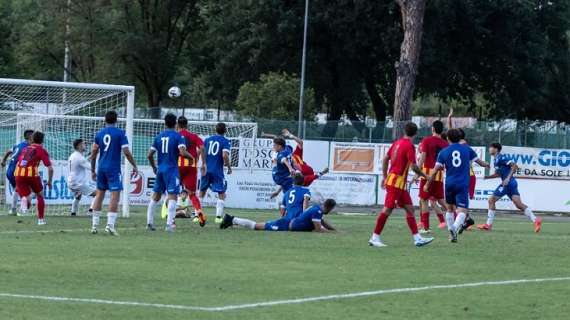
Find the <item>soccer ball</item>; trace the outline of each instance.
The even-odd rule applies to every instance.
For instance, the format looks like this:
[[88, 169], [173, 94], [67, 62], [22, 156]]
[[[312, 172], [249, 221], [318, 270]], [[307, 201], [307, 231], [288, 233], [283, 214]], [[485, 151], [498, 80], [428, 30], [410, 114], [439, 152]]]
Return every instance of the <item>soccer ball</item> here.
[[180, 97], [181, 95], [181, 89], [178, 87], [176, 86], [172, 86], [168, 91], [168, 95], [171, 99], [175, 99]]

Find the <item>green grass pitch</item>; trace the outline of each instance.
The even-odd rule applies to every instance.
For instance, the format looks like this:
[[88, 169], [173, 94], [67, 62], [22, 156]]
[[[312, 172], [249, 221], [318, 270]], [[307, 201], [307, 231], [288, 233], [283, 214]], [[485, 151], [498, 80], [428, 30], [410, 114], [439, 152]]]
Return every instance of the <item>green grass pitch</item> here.
[[[118, 221], [119, 237], [88, 234], [90, 220], [86, 218], [48, 217], [48, 226], [37, 227], [33, 218], [0, 217], [0, 319], [306, 319], [566, 319], [570, 311], [570, 280], [427, 290], [267, 306], [219, 311], [207, 311], [167, 308], [149, 304], [202, 307], [216, 307], [379, 290], [519, 279], [570, 277], [570, 223], [562, 219], [545, 219], [542, 233], [534, 235], [530, 221], [511, 217], [498, 217], [493, 233], [472, 231], [460, 237], [458, 244], [449, 244], [446, 231], [434, 231], [435, 242], [425, 248], [415, 248], [401, 213], [396, 213], [389, 221], [382, 238], [390, 247], [380, 249], [368, 247], [367, 242], [375, 220], [373, 216], [331, 216], [330, 220], [340, 231], [334, 234], [256, 232], [242, 229], [221, 230], [212, 223], [201, 229], [187, 220], [178, 220], [178, 231], [172, 235], [161, 230], [150, 234], [144, 230], [145, 220], [144, 208], [137, 208], [132, 217]], [[95, 301], [61, 301], [32, 299], [30, 295], [137, 302], [141, 305], [100, 304]], [[274, 218], [276, 213], [227, 209], [231, 213], [262, 221]], [[23, 297], [8, 296], [20, 293]]]

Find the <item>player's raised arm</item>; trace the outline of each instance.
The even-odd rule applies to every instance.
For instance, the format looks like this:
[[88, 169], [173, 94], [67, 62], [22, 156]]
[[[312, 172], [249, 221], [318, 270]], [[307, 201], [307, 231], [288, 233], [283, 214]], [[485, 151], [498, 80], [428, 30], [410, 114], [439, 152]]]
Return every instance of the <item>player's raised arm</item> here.
[[450, 108], [450, 111], [447, 118], [448, 128], [448, 129], [452, 129], [453, 127], [453, 119], [452, 121], [453, 113], [453, 108]]
[[303, 147], [303, 140], [294, 135], [287, 129], [283, 129], [282, 132], [283, 136], [290, 139], [293, 139], [302, 150]]

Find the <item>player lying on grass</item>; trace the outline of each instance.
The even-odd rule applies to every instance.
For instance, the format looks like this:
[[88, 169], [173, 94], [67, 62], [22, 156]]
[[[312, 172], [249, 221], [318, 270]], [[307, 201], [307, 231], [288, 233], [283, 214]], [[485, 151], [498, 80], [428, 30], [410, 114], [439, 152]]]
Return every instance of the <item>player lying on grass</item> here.
[[476, 226], [481, 230], [491, 231], [494, 220], [496, 207], [496, 202], [506, 195], [510, 198], [514, 205], [530, 219], [534, 224], [534, 230], [537, 234], [541, 229], [541, 217], [536, 217], [530, 208], [522, 202], [518, 188], [518, 184], [514, 176], [517, 170], [517, 165], [505, 155], [501, 154], [502, 146], [500, 143], [492, 143], [489, 147], [489, 154], [494, 157], [494, 163], [495, 173], [489, 176], [486, 176], [485, 179], [497, 178], [501, 178], [502, 182], [496, 189], [488, 201], [489, 205], [487, 223]]
[[69, 156], [69, 175], [67, 180], [69, 189], [73, 193], [74, 197], [71, 209], [71, 216], [76, 216], [82, 196], [88, 196], [93, 197], [91, 204], [88, 211], [91, 215], [93, 211], [93, 203], [95, 199], [96, 191], [96, 187], [90, 175], [90, 163], [83, 155], [86, 149], [86, 145], [82, 139], [76, 139], [73, 143], [74, 152]]
[[[167, 192], [168, 206], [167, 223], [165, 229], [168, 232], [174, 232], [174, 222], [177, 206], [177, 199], [180, 192], [180, 179], [178, 167], [178, 160], [180, 155], [188, 159], [192, 159], [192, 155], [190, 155], [186, 149], [186, 141], [175, 129], [177, 119], [174, 114], [169, 113], [165, 116], [164, 121], [166, 129], [156, 136], [147, 156], [149, 163], [155, 173], [156, 177], [153, 189], [153, 193], [147, 209], [147, 230], [151, 231], [155, 231], [154, 224], [154, 209], [158, 204], [163, 194]], [[158, 166], [157, 166], [153, 157], [157, 152]]]
[[[313, 168], [309, 164], [304, 161], [303, 156], [303, 149], [304, 145], [303, 140], [290, 133], [288, 129], [283, 129], [282, 132], [283, 137], [294, 140], [297, 144], [295, 149], [288, 145], [286, 147], [291, 153], [291, 159], [293, 167], [296, 171], [301, 173], [304, 177], [304, 181], [303, 185], [307, 187], [311, 185], [315, 180], [328, 173], [329, 169], [327, 168], [323, 169], [320, 173], [315, 173]], [[273, 139], [277, 138], [277, 135], [262, 133], [262, 137], [267, 137]], [[271, 194], [271, 198], [278, 196], [281, 191], [281, 186], [276, 191]]]
[[221, 229], [225, 229], [235, 225], [241, 226], [252, 230], [265, 231], [279, 231], [316, 232], [326, 232], [335, 231], [334, 227], [323, 219], [323, 215], [330, 213], [336, 205], [336, 201], [333, 199], [326, 199], [322, 205], [315, 205], [302, 212], [300, 215], [293, 219], [289, 219], [286, 217], [276, 220], [264, 223], [257, 223], [251, 220], [236, 217], [226, 214], [220, 227]]
[[[24, 130], [24, 141], [21, 142], [13, 146], [11, 149], [7, 150], [2, 159], [1, 164], [2, 167], [5, 167], [8, 159], [10, 156], [10, 160], [6, 172], [6, 177], [14, 191], [12, 199], [10, 214], [15, 215], [17, 214], [17, 209], [18, 195], [16, 191], [15, 192], [16, 186], [15, 171], [19, 156], [24, 149], [25, 148], [32, 144], [32, 136], [34, 132], [33, 130]], [[31, 204], [31, 197], [26, 202]]]
[[43, 132], [35, 131], [32, 136], [32, 144], [25, 148], [20, 154], [15, 170], [16, 186], [16, 190], [20, 197], [21, 201], [21, 207], [24, 215], [32, 203], [27, 203], [32, 192], [36, 195], [37, 207], [38, 225], [46, 225], [44, 217], [45, 209], [45, 202], [43, 194], [43, 185], [41, 177], [39, 175], [39, 169], [40, 161], [48, 170], [47, 188], [51, 189], [53, 176], [54, 171], [47, 151], [43, 148], [44, 136]]
[[[189, 211], [192, 205], [189, 201], [188, 191], [182, 189], [178, 195], [175, 218], [193, 218]], [[161, 218], [166, 219], [168, 215], [168, 201], [164, 201], [161, 212]]]
[[224, 166], [226, 166], [228, 176], [232, 173], [230, 158], [231, 143], [225, 136], [227, 129], [225, 123], [218, 123], [215, 128], [216, 134], [207, 138], [204, 142], [206, 153], [206, 160], [207, 170], [205, 174], [203, 172], [200, 181], [200, 189], [199, 196], [202, 201], [205, 196], [208, 189], [218, 194], [218, 199], [216, 203], [216, 214], [215, 223], [221, 223], [224, 210], [227, 186], [224, 173]]
[[[118, 235], [115, 225], [118, 214], [118, 206], [121, 193], [123, 189], [121, 167], [121, 155], [122, 153], [132, 166], [133, 174], [138, 174], [137, 166], [132, 154], [129, 149], [129, 143], [124, 130], [116, 127], [118, 116], [117, 111], [111, 110], [106, 112], [105, 117], [106, 126], [99, 131], [96, 135], [91, 154], [91, 167], [92, 177], [96, 181], [97, 189], [95, 199], [93, 203], [92, 228], [91, 233], [96, 234], [99, 223], [102, 206], [106, 191], [110, 191], [111, 196], [108, 208], [107, 219], [107, 224], [104, 230], [111, 235]], [[97, 158], [99, 162], [97, 166]]]
[[406, 220], [413, 237], [414, 245], [420, 247], [428, 244], [432, 242], [434, 238], [424, 238], [419, 234], [414, 212], [413, 204], [410, 195], [406, 186], [409, 167], [420, 177], [426, 178], [425, 173], [417, 166], [415, 148], [413, 144], [414, 137], [416, 136], [418, 129], [416, 124], [410, 122], [405, 125], [404, 129], [405, 135], [400, 139], [394, 142], [391, 146], [383, 160], [382, 166], [383, 176], [381, 187], [386, 190], [384, 209], [378, 216], [372, 236], [368, 242], [370, 246], [377, 247], [383, 247], [387, 246], [381, 240], [380, 236], [389, 217], [397, 206], [403, 208], [406, 212]]
[[[451, 144], [439, 153], [433, 172], [429, 176], [427, 181], [424, 187], [424, 191], [429, 190], [430, 186], [441, 170], [445, 169], [446, 173], [445, 186], [445, 198], [447, 210], [446, 217], [448, 229], [451, 235], [450, 241], [456, 243], [459, 230], [463, 224], [468, 213], [469, 203], [469, 173], [471, 165], [473, 161], [484, 167], [488, 167], [490, 165], [478, 158], [474, 150], [467, 145], [460, 143], [461, 137], [461, 133], [456, 129], [450, 129], [447, 134], [448, 139]], [[456, 209], [458, 213], [455, 219], [453, 213]]]
[[303, 186], [304, 178], [302, 174], [296, 173], [293, 178], [294, 184], [292, 188], [285, 193], [280, 208], [281, 212], [281, 216], [286, 218], [290, 220], [297, 217], [310, 206], [309, 205], [311, 195], [309, 189]]
[[[445, 206], [443, 179], [443, 172], [439, 171], [435, 176], [434, 181], [430, 184], [430, 188], [426, 191], [423, 190], [426, 183], [426, 179], [420, 179], [419, 191], [420, 207], [420, 222], [418, 226], [420, 233], [430, 233], [430, 200], [437, 203], [441, 206]], [[444, 127], [441, 121], [437, 120], [432, 123], [432, 135], [424, 138], [420, 143], [419, 148], [420, 153], [418, 163], [418, 165], [426, 175], [430, 175], [434, 170], [435, 163], [439, 152], [448, 146], [448, 142], [441, 137]], [[437, 205], [431, 206], [436, 213], [440, 223], [439, 228], [445, 228], [445, 220], [442, 212]], [[416, 175], [413, 180], [417, 180], [420, 176]]]

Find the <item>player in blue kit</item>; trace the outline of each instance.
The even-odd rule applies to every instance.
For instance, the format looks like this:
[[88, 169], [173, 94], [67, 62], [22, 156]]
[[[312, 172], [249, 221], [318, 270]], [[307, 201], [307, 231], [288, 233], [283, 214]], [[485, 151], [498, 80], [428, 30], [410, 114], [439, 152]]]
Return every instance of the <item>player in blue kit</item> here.
[[290, 220], [296, 217], [308, 208], [311, 195], [310, 190], [303, 186], [304, 182], [304, 176], [300, 173], [296, 173], [293, 178], [294, 182], [294, 186], [286, 192], [285, 192], [280, 209], [281, 209], [281, 216]]
[[297, 172], [294, 177], [294, 181], [295, 185], [288, 191], [285, 193], [281, 209], [282, 218], [268, 222], [260, 223], [247, 219], [236, 217], [226, 214], [220, 226], [221, 229], [225, 229], [233, 225], [242, 226], [254, 230], [277, 231], [288, 231], [290, 222], [293, 219], [297, 217], [308, 208], [310, 199], [310, 191], [306, 188], [302, 186], [304, 182], [304, 176]]
[[[28, 146], [32, 143], [32, 136], [34, 132], [33, 130], [24, 130], [24, 141], [20, 142], [21, 143], [15, 145], [5, 153], [1, 162], [2, 167], [5, 167], [9, 156], [10, 159], [6, 173], [7, 179], [14, 191], [12, 199], [11, 210], [9, 214], [16, 215], [17, 211], [16, 206], [18, 201], [18, 197], [16, 191], [15, 192], [16, 186], [15, 176], [14, 174], [20, 153]], [[31, 203], [31, 198], [30, 196], [27, 203]]]
[[289, 229], [290, 231], [305, 232], [328, 232], [336, 230], [331, 225], [323, 220], [323, 216], [329, 213], [333, 210], [336, 205], [336, 201], [333, 199], [326, 199], [322, 205], [315, 205], [310, 208], [306, 210], [300, 215], [296, 218], [291, 221]]
[[200, 189], [199, 197], [203, 200], [208, 189], [218, 194], [218, 199], [216, 203], [216, 214], [215, 223], [221, 223], [224, 212], [224, 207], [226, 196], [227, 185], [224, 173], [224, 166], [226, 166], [228, 176], [232, 173], [230, 158], [231, 145], [229, 140], [224, 136], [227, 130], [225, 123], [218, 123], [215, 128], [216, 134], [207, 138], [204, 142], [204, 146], [206, 153], [206, 160], [207, 172], [202, 172], [199, 189]]
[[272, 169], [272, 177], [275, 183], [280, 186], [282, 191], [286, 192], [292, 187], [293, 183], [293, 176], [295, 172], [291, 162], [292, 156], [290, 149], [286, 147], [286, 141], [282, 138], [278, 137], [273, 140], [273, 149], [275, 153], [275, 159], [274, 157], [275, 164]]
[[501, 154], [502, 146], [500, 143], [492, 143], [489, 147], [489, 154], [494, 157], [494, 163], [495, 173], [489, 176], [486, 176], [485, 179], [497, 178], [501, 178], [502, 182], [488, 199], [489, 206], [487, 223], [477, 226], [479, 230], [491, 231], [494, 220], [496, 207], [496, 202], [506, 195], [510, 198], [514, 205], [528, 217], [534, 224], [534, 230], [537, 234], [541, 229], [541, 217], [536, 217], [530, 208], [522, 202], [518, 188], [518, 184], [514, 176], [515, 172], [518, 170], [516, 163], [503, 154]]
[[[469, 203], [469, 193], [470, 171], [471, 163], [475, 162], [484, 167], [489, 167], [489, 164], [478, 158], [474, 150], [465, 144], [460, 144], [461, 134], [459, 130], [455, 129], [450, 129], [447, 133], [447, 137], [450, 145], [438, 154], [437, 161], [433, 171], [429, 176], [424, 190], [429, 190], [429, 185], [433, 180], [438, 171], [445, 169], [446, 173], [445, 186], [445, 198], [447, 210], [446, 215], [446, 222], [451, 235], [450, 241], [454, 243], [457, 242], [457, 235], [460, 228], [463, 224], [468, 213]], [[453, 214], [456, 210], [458, 213], [455, 219]]]
[[[115, 228], [115, 224], [118, 213], [118, 205], [122, 189], [121, 154], [123, 153], [128, 161], [133, 167], [133, 174], [138, 174], [137, 165], [129, 149], [129, 144], [124, 130], [116, 127], [118, 115], [114, 109], [105, 113], [105, 120], [106, 126], [96, 134], [91, 154], [91, 168], [93, 179], [96, 180], [97, 190], [95, 198], [93, 202], [92, 227], [91, 232], [96, 235], [99, 223], [102, 206], [106, 191], [110, 191], [111, 195], [107, 217], [107, 223], [105, 231], [112, 235], [118, 235]], [[99, 155], [99, 162], [97, 167], [97, 155]]]
[[[156, 177], [153, 189], [153, 193], [147, 209], [147, 230], [154, 231], [154, 209], [158, 205], [163, 193], [167, 192], [168, 202], [168, 210], [166, 232], [174, 232], [174, 227], [173, 223], [176, 215], [177, 198], [180, 192], [180, 180], [178, 166], [178, 161], [180, 155], [188, 159], [193, 159], [186, 149], [186, 143], [184, 138], [175, 130], [177, 119], [174, 114], [168, 113], [164, 119], [166, 129], [156, 136], [147, 156], [149, 163], [155, 173]], [[154, 155], [157, 152], [158, 164], [158, 168], [155, 162]]]

